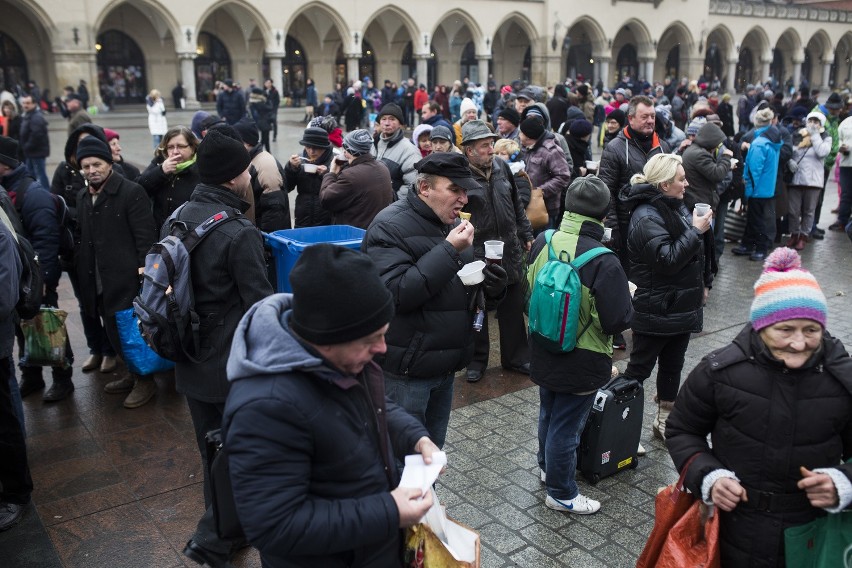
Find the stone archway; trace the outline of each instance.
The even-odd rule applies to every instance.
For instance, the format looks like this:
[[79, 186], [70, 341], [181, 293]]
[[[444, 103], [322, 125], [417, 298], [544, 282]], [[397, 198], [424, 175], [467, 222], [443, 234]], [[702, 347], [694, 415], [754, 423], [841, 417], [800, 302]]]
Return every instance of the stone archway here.
[[[3, 60], [0, 72], [0, 88], [5, 87], [14, 93], [18, 84], [25, 88], [27, 81], [33, 81], [42, 89], [54, 84], [75, 84], [84, 74], [78, 74], [74, 77], [55, 77], [56, 69], [56, 59], [52, 37], [54, 30], [54, 23], [41, 7], [34, 3], [15, 0], [7, 0], [4, 5], [0, 22], [0, 56]], [[47, 93], [52, 96], [58, 93]]]
[[406, 81], [409, 77], [415, 78], [418, 82], [423, 82], [418, 76], [416, 63], [411, 67], [410, 61], [402, 62], [409, 46], [412, 51], [412, 56], [423, 53], [429, 46], [422, 47], [423, 41], [418, 41], [417, 46], [413, 43], [418, 34], [416, 26], [408, 14], [393, 6], [389, 6], [380, 10], [368, 19], [364, 28], [364, 40], [369, 42], [374, 49], [375, 67], [375, 74], [372, 78], [375, 84], [383, 84], [383, 79], [389, 79], [394, 82]]
[[[439, 75], [438, 82], [442, 84], [450, 84], [464, 77], [461, 67], [462, 58], [465, 47], [472, 42], [474, 47], [480, 44], [481, 33], [473, 18], [463, 11], [459, 10], [452, 10], [439, 19], [434, 30], [431, 35], [433, 44], [437, 51]], [[468, 77], [475, 82], [484, 75], [477, 64], [474, 69], [468, 68], [466, 72], [470, 73], [475, 69], [477, 77]]]
[[[309, 3], [293, 14], [285, 31], [291, 37], [302, 46], [307, 62], [307, 76], [314, 79], [320, 97], [336, 89], [336, 84], [347, 85], [347, 67], [345, 57], [342, 63], [338, 62], [336, 54], [344, 51], [344, 44], [348, 50], [351, 42], [349, 30], [339, 15], [324, 5], [317, 3]], [[330, 58], [329, 54], [335, 54], [335, 59]]]
[[508, 84], [515, 80], [520, 80], [527, 83], [531, 80], [531, 50], [533, 42], [534, 32], [530, 22], [521, 14], [514, 13], [507, 16], [499, 25], [494, 33], [492, 45], [492, 59], [491, 67], [495, 82], [499, 85]]

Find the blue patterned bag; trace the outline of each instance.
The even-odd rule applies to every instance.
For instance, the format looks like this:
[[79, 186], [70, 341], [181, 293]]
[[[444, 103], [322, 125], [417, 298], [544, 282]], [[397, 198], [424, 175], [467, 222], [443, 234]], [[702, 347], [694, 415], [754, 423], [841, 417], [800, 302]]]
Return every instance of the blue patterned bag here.
[[132, 373], [143, 375], [167, 371], [174, 368], [174, 362], [162, 358], [149, 347], [142, 337], [139, 327], [137, 318], [133, 308], [128, 308], [115, 313], [115, 317], [121, 344], [122, 356], [127, 367]]

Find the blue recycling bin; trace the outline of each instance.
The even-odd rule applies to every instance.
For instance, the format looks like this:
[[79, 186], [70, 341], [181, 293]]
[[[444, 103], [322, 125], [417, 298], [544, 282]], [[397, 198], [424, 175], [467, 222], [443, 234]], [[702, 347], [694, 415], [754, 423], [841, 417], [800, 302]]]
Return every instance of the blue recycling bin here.
[[330, 225], [326, 226], [310, 227], [275, 231], [264, 235], [266, 243], [273, 251], [276, 276], [276, 291], [289, 293], [293, 292], [289, 280], [289, 274], [302, 252], [311, 245], [322, 243], [328, 243], [353, 249], [360, 250], [362, 240], [366, 230], [347, 225]]

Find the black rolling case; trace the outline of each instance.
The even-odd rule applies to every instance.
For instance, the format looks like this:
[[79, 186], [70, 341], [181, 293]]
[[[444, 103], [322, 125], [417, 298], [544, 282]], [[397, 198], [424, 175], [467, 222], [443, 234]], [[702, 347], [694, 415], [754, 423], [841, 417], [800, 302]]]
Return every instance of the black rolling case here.
[[590, 483], [595, 484], [601, 479], [607, 477], [627, 468], [635, 468], [637, 464], [637, 452], [643, 420], [644, 398], [644, 391], [640, 382], [620, 375], [596, 392], [591, 411], [582, 434], [577, 454], [577, 468]]

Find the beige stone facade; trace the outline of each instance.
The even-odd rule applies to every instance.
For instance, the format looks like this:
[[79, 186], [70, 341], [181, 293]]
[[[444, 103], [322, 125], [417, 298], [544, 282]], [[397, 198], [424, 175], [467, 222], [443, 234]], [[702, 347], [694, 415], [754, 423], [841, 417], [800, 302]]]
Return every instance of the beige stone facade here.
[[307, 77], [313, 78], [321, 96], [339, 82], [370, 75], [380, 88], [384, 78], [397, 82], [412, 75], [420, 82], [448, 84], [467, 75], [475, 82], [485, 81], [485, 67], [498, 84], [520, 79], [548, 85], [580, 73], [589, 82], [612, 86], [623, 73], [655, 82], [667, 76], [718, 79], [729, 92], [773, 75], [798, 86], [803, 78], [812, 86], [842, 85], [849, 79], [852, 53], [852, 12], [844, 9], [849, 2], [790, 4], [734, 0], [495, 0], [389, 2], [381, 0], [300, 1], [290, 0], [181, 0], [167, 3], [157, 0], [0, 0], [1, 83], [10, 84], [29, 78], [54, 93], [85, 78], [94, 97], [104, 83], [118, 102], [135, 102], [155, 87], [168, 94], [179, 79], [186, 87], [188, 103], [210, 98], [213, 81], [229, 76], [247, 85], [249, 79], [271, 76], [281, 91], [302, 91]]

